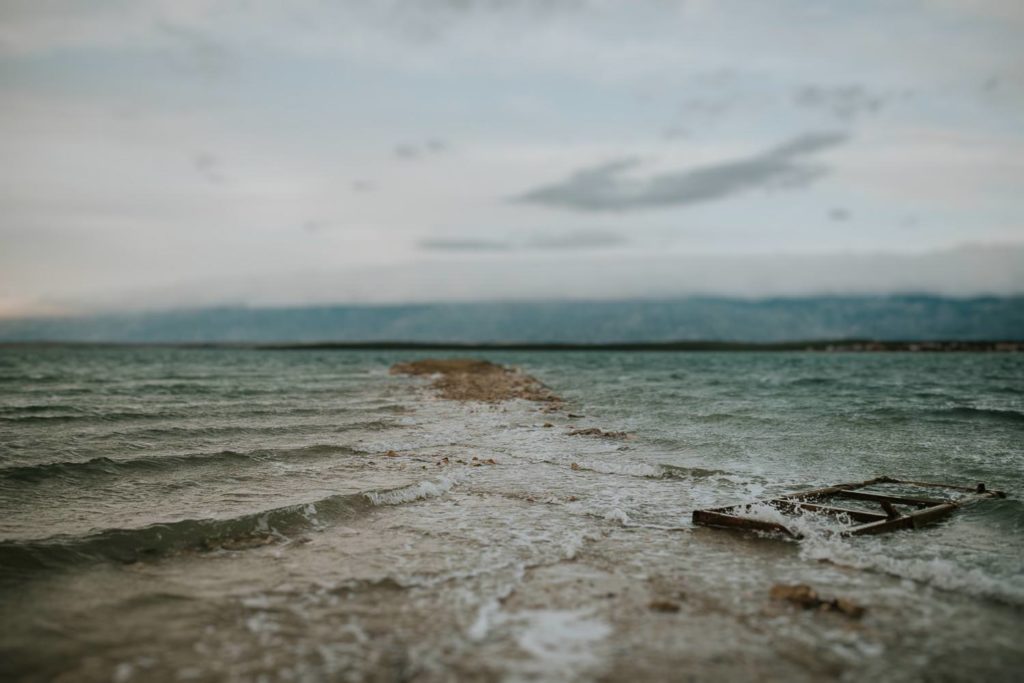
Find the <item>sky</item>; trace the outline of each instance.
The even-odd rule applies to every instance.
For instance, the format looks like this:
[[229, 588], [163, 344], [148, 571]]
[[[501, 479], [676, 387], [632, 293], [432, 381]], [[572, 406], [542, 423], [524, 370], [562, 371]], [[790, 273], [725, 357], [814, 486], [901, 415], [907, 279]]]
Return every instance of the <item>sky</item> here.
[[749, 297], [847, 293], [931, 292], [959, 296], [1024, 293], [1024, 4], [1014, 0], [866, 0], [854, 3], [813, 0], [386, 0], [359, 2], [232, 0], [3, 0], [0, 17], [0, 317], [228, 304], [261, 305], [510, 299], [607, 299], [715, 294]]

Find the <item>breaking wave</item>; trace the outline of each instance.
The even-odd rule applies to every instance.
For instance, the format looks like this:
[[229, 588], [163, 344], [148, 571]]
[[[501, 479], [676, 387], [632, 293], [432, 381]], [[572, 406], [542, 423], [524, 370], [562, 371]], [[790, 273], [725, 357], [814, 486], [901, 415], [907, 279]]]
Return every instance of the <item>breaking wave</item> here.
[[987, 420], [1014, 423], [1024, 422], [1024, 412], [1011, 409], [985, 408], [966, 406], [919, 410], [905, 408], [885, 407], [874, 409], [867, 414], [873, 417], [887, 419], [892, 421], [903, 422], [922, 417], [948, 421], [968, 419]]
[[366, 453], [345, 446], [325, 444], [318, 444], [292, 449], [263, 449], [245, 452], [226, 450], [212, 453], [171, 456], [147, 456], [131, 459], [119, 460], [103, 457], [77, 462], [59, 462], [36, 465], [5, 467], [0, 470], [0, 480], [36, 483], [55, 478], [83, 480], [149, 472], [177, 471], [184, 467], [225, 465], [230, 464], [248, 464], [305, 457], [335, 455], [361, 455]]
[[59, 536], [33, 541], [0, 541], [0, 579], [9, 574], [64, 567], [97, 561], [111, 561], [128, 563], [187, 550], [214, 550], [220, 548], [245, 548], [247, 541], [255, 539], [280, 539], [334, 522], [364, 514], [376, 506], [404, 504], [443, 495], [465, 477], [461, 473], [400, 487], [329, 496], [310, 502], [291, 505], [225, 519], [189, 519], [128, 529], [114, 528], [83, 536]]
[[583, 460], [576, 463], [575, 469], [603, 474], [632, 476], [653, 479], [699, 479], [717, 477], [730, 474], [722, 470], [695, 467], [686, 467], [664, 464], [650, 464], [639, 462], [614, 462]]

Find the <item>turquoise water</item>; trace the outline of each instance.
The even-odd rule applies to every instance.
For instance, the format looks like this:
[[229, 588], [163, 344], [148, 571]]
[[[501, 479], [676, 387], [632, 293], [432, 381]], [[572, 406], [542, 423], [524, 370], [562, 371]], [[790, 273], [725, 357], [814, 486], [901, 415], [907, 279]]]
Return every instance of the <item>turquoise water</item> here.
[[[390, 364], [421, 355], [409, 353], [24, 347], [0, 349], [0, 672], [28, 680], [361, 680], [391, 676], [390, 653], [401, 649], [403, 666], [422, 680], [443, 680], [479, 664], [482, 679], [589, 679], [619, 672], [607, 635], [637, 629], [595, 606], [585, 619], [511, 611], [496, 595], [532, 590], [530, 567], [586, 563], [618, 577], [606, 565], [623, 552], [648, 582], [671, 574], [698, 591], [730, 590], [715, 609], [728, 616], [706, 637], [757, 640], [748, 650], [769, 677], [916, 679], [940, 669], [954, 681], [971, 677], [943, 658], [984, 655], [986, 676], [1009, 679], [1024, 661], [1015, 633], [1024, 625], [1024, 356], [1013, 354], [564, 353], [552, 352], [482, 354], [535, 375], [567, 400], [567, 412], [549, 415], [519, 401], [505, 406], [460, 405], [434, 399], [421, 381], [388, 375]], [[981, 503], [927, 530], [840, 542], [822, 537], [799, 544], [692, 527], [693, 508], [744, 501], [807, 486], [885, 475], [1004, 489], [1009, 499]], [[878, 608], [863, 630], [823, 629], [804, 617], [772, 614], [783, 635], [754, 639], [752, 601], [772, 577], [850, 593]], [[552, 659], [529, 638], [561, 632], [594, 636], [570, 642], [579, 656]], [[570, 429], [593, 426], [632, 434], [626, 440], [572, 437]], [[701, 634], [687, 633], [693, 667], [725, 666], [702, 658]], [[829, 665], [821, 671], [782, 651], [809, 652]], [[932, 630], [953, 621], [963, 628], [943, 637]], [[707, 618], [707, 608], [688, 607], [694, 623]], [[499, 466], [474, 467], [472, 457], [495, 459]]]

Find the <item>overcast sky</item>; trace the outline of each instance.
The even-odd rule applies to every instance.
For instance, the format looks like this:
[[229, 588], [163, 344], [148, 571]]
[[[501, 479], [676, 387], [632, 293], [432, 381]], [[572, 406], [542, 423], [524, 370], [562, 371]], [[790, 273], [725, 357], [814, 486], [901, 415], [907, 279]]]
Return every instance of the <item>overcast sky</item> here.
[[226, 303], [283, 304], [498, 298], [609, 298], [706, 293], [757, 295], [925, 290], [953, 294], [1024, 292], [1024, 4], [1016, 0], [801, 1], [661, 0], [388, 0], [360, 2], [230, 0], [3, 0], [0, 17], [0, 315]]

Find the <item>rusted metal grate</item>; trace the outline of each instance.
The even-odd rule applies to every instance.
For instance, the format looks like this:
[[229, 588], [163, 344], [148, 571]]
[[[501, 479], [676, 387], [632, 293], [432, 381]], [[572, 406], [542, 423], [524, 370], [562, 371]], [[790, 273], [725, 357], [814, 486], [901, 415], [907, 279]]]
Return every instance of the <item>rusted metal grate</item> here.
[[[876, 534], [902, 529], [915, 529], [938, 520], [966, 505], [983, 499], [1006, 498], [1005, 493], [987, 489], [983, 482], [971, 487], [905, 480], [888, 477], [879, 477], [869, 480], [801, 491], [762, 501], [693, 511], [694, 524], [716, 527], [727, 527], [778, 532], [800, 539], [801, 534], [783, 522], [757, 515], [766, 510], [779, 514], [772, 517], [783, 517], [805, 512], [835, 518], [840, 526], [834, 531], [842, 536]], [[906, 489], [915, 490], [923, 489], [948, 493], [955, 497], [921, 496], [905, 493]], [[865, 489], [885, 485], [898, 485], [899, 491], [895, 493]], [[832, 504], [835, 500], [841, 501], [840, 505]]]

